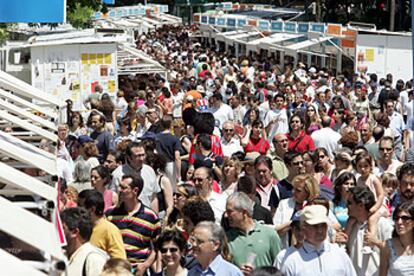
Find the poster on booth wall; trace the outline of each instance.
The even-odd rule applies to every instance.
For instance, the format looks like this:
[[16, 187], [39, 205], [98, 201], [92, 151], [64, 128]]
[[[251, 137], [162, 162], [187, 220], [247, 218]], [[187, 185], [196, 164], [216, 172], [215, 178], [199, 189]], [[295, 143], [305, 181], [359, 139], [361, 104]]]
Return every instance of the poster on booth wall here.
[[95, 88], [99, 85], [104, 89], [102, 90], [114, 98], [116, 94], [117, 86], [116, 61], [116, 45], [105, 45], [106, 47], [99, 46], [101, 47], [83, 47], [80, 54], [82, 62], [82, 66], [86, 69], [82, 74], [81, 87], [88, 89], [82, 96], [83, 98], [88, 97], [88, 95], [95, 92]]
[[102, 85], [104, 92], [108, 93], [112, 96], [116, 96], [117, 84], [116, 43], [110, 43], [108, 44], [91, 44], [61, 45], [51, 45], [31, 48], [31, 73], [32, 85], [41, 90], [58, 97], [64, 102], [68, 99], [72, 100], [74, 105], [74, 109], [84, 109], [83, 102], [94, 90], [97, 85]]

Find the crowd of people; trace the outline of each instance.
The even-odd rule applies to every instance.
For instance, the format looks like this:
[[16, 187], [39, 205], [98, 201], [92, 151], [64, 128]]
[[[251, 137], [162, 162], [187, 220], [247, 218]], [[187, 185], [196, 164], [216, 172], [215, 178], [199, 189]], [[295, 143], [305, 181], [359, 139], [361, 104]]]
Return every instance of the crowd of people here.
[[58, 162], [60, 174], [61, 216], [67, 241], [66, 252], [69, 259], [69, 275], [339, 275], [414, 275], [414, 161], [412, 124], [413, 118], [413, 98], [412, 81], [394, 80], [392, 73], [381, 79], [374, 74], [350, 74], [307, 65], [286, 63], [282, 69], [272, 57], [253, 56], [235, 57], [191, 36], [196, 30], [195, 26], [166, 26], [136, 38], [136, 47], [164, 65], [168, 71], [167, 77], [156, 74], [119, 77], [119, 91], [114, 99], [97, 85], [94, 93], [84, 100], [87, 111], [74, 111], [68, 108], [68, 123], [59, 125]]

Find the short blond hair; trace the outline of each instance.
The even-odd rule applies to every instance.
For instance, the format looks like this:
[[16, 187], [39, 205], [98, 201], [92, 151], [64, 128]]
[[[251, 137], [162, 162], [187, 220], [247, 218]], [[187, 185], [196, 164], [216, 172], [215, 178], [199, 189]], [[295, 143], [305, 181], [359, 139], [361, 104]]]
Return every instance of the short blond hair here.
[[308, 201], [312, 200], [316, 198], [320, 195], [320, 187], [317, 181], [312, 175], [308, 174], [302, 174], [295, 176], [292, 182], [293, 186], [296, 187], [300, 184], [304, 183], [304, 188], [307, 193], [308, 193], [308, 197], [307, 199]]

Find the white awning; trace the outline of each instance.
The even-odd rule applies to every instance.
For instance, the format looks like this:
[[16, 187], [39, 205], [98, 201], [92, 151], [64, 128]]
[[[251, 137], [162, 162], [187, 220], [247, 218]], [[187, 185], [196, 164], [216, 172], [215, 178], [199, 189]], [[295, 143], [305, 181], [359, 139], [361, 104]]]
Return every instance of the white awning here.
[[0, 87], [11, 91], [15, 94], [17, 94], [23, 97], [33, 99], [42, 103], [46, 103], [57, 109], [59, 107], [65, 105], [58, 98], [51, 95], [42, 91], [19, 79], [5, 72], [0, 70]]
[[121, 44], [123, 45], [118, 45], [117, 57], [118, 69], [118, 75], [141, 74], [157, 73], [164, 74], [166, 73], [166, 69], [158, 62], [153, 59], [143, 52], [133, 47], [131, 47], [125, 44]]
[[[56, 229], [53, 224], [33, 213], [15, 205], [7, 199], [0, 197], [0, 209], [2, 210], [0, 213], [0, 230], [42, 251], [59, 260], [64, 260], [65, 258], [59, 243]], [[11, 274], [4, 274], [7, 275], [21, 275], [19, 274], [13, 273]]]
[[[43, 182], [20, 171], [4, 163], [0, 162], [0, 182], [21, 190], [22, 189], [30, 193], [24, 193], [27, 194], [35, 194], [40, 196], [47, 200], [51, 201], [56, 202], [57, 196], [57, 189], [48, 185]], [[3, 194], [1, 189], [0, 194]]]
[[225, 42], [227, 38], [233, 35], [244, 34], [248, 33], [250, 31], [244, 30], [238, 30], [234, 31], [225, 32], [217, 33], [216, 33], [212, 36], [215, 37], [217, 41]]
[[280, 33], [276, 33], [266, 37], [250, 41], [247, 43], [246, 48], [247, 51], [255, 51], [265, 47], [261, 47], [262, 45], [279, 43], [285, 41], [298, 38], [303, 36], [305, 35], [297, 34]]
[[333, 38], [328, 36], [326, 37], [322, 37], [311, 39], [294, 44], [287, 46], [286, 45], [286, 50], [296, 51], [301, 49], [305, 49], [315, 45], [317, 45], [324, 42], [329, 40]]
[[2, 131], [0, 131], [0, 152], [4, 155], [20, 161], [26, 164], [30, 164], [34, 167], [43, 170], [49, 174], [53, 176], [58, 174], [57, 172], [56, 157], [36, 147], [31, 144], [21, 140], [13, 136]]
[[238, 34], [230, 36], [225, 37], [226, 43], [232, 45], [236, 42], [241, 39], [246, 38], [250, 36], [253, 36], [261, 34], [260, 32], [256, 31], [251, 31], [246, 33], [240, 34]]
[[2, 274], [5, 275], [21, 275], [40, 276], [44, 276], [48, 275], [40, 271], [27, 264], [26, 264], [19, 259], [7, 252], [2, 249], [0, 249], [0, 263], [3, 264], [2, 267]]
[[299, 34], [280, 34], [282, 33], [278, 34], [281, 35], [268, 40], [268, 41], [261, 42], [258, 44], [258, 48], [263, 49], [271, 50], [284, 51], [286, 46], [285, 45], [285, 44], [292, 45], [290, 44], [295, 44], [293, 41], [300, 38], [305, 37], [305, 35]]

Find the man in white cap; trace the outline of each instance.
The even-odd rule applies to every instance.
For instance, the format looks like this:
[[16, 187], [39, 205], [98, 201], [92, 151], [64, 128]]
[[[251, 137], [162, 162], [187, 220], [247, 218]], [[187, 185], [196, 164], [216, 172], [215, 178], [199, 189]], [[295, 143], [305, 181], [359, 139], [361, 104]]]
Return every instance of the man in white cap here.
[[304, 238], [304, 243], [302, 247], [285, 257], [282, 263], [281, 268], [282, 273], [287, 276], [300, 275], [313, 275], [325, 276], [339, 275], [344, 276], [353, 275], [357, 275], [350, 259], [344, 250], [335, 245], [330, 243], [326, 240], [329, 220], [327, 215], [328, 211], [323, 205], [310, 205], [303, 209], [300, 216], [301, 228]]

